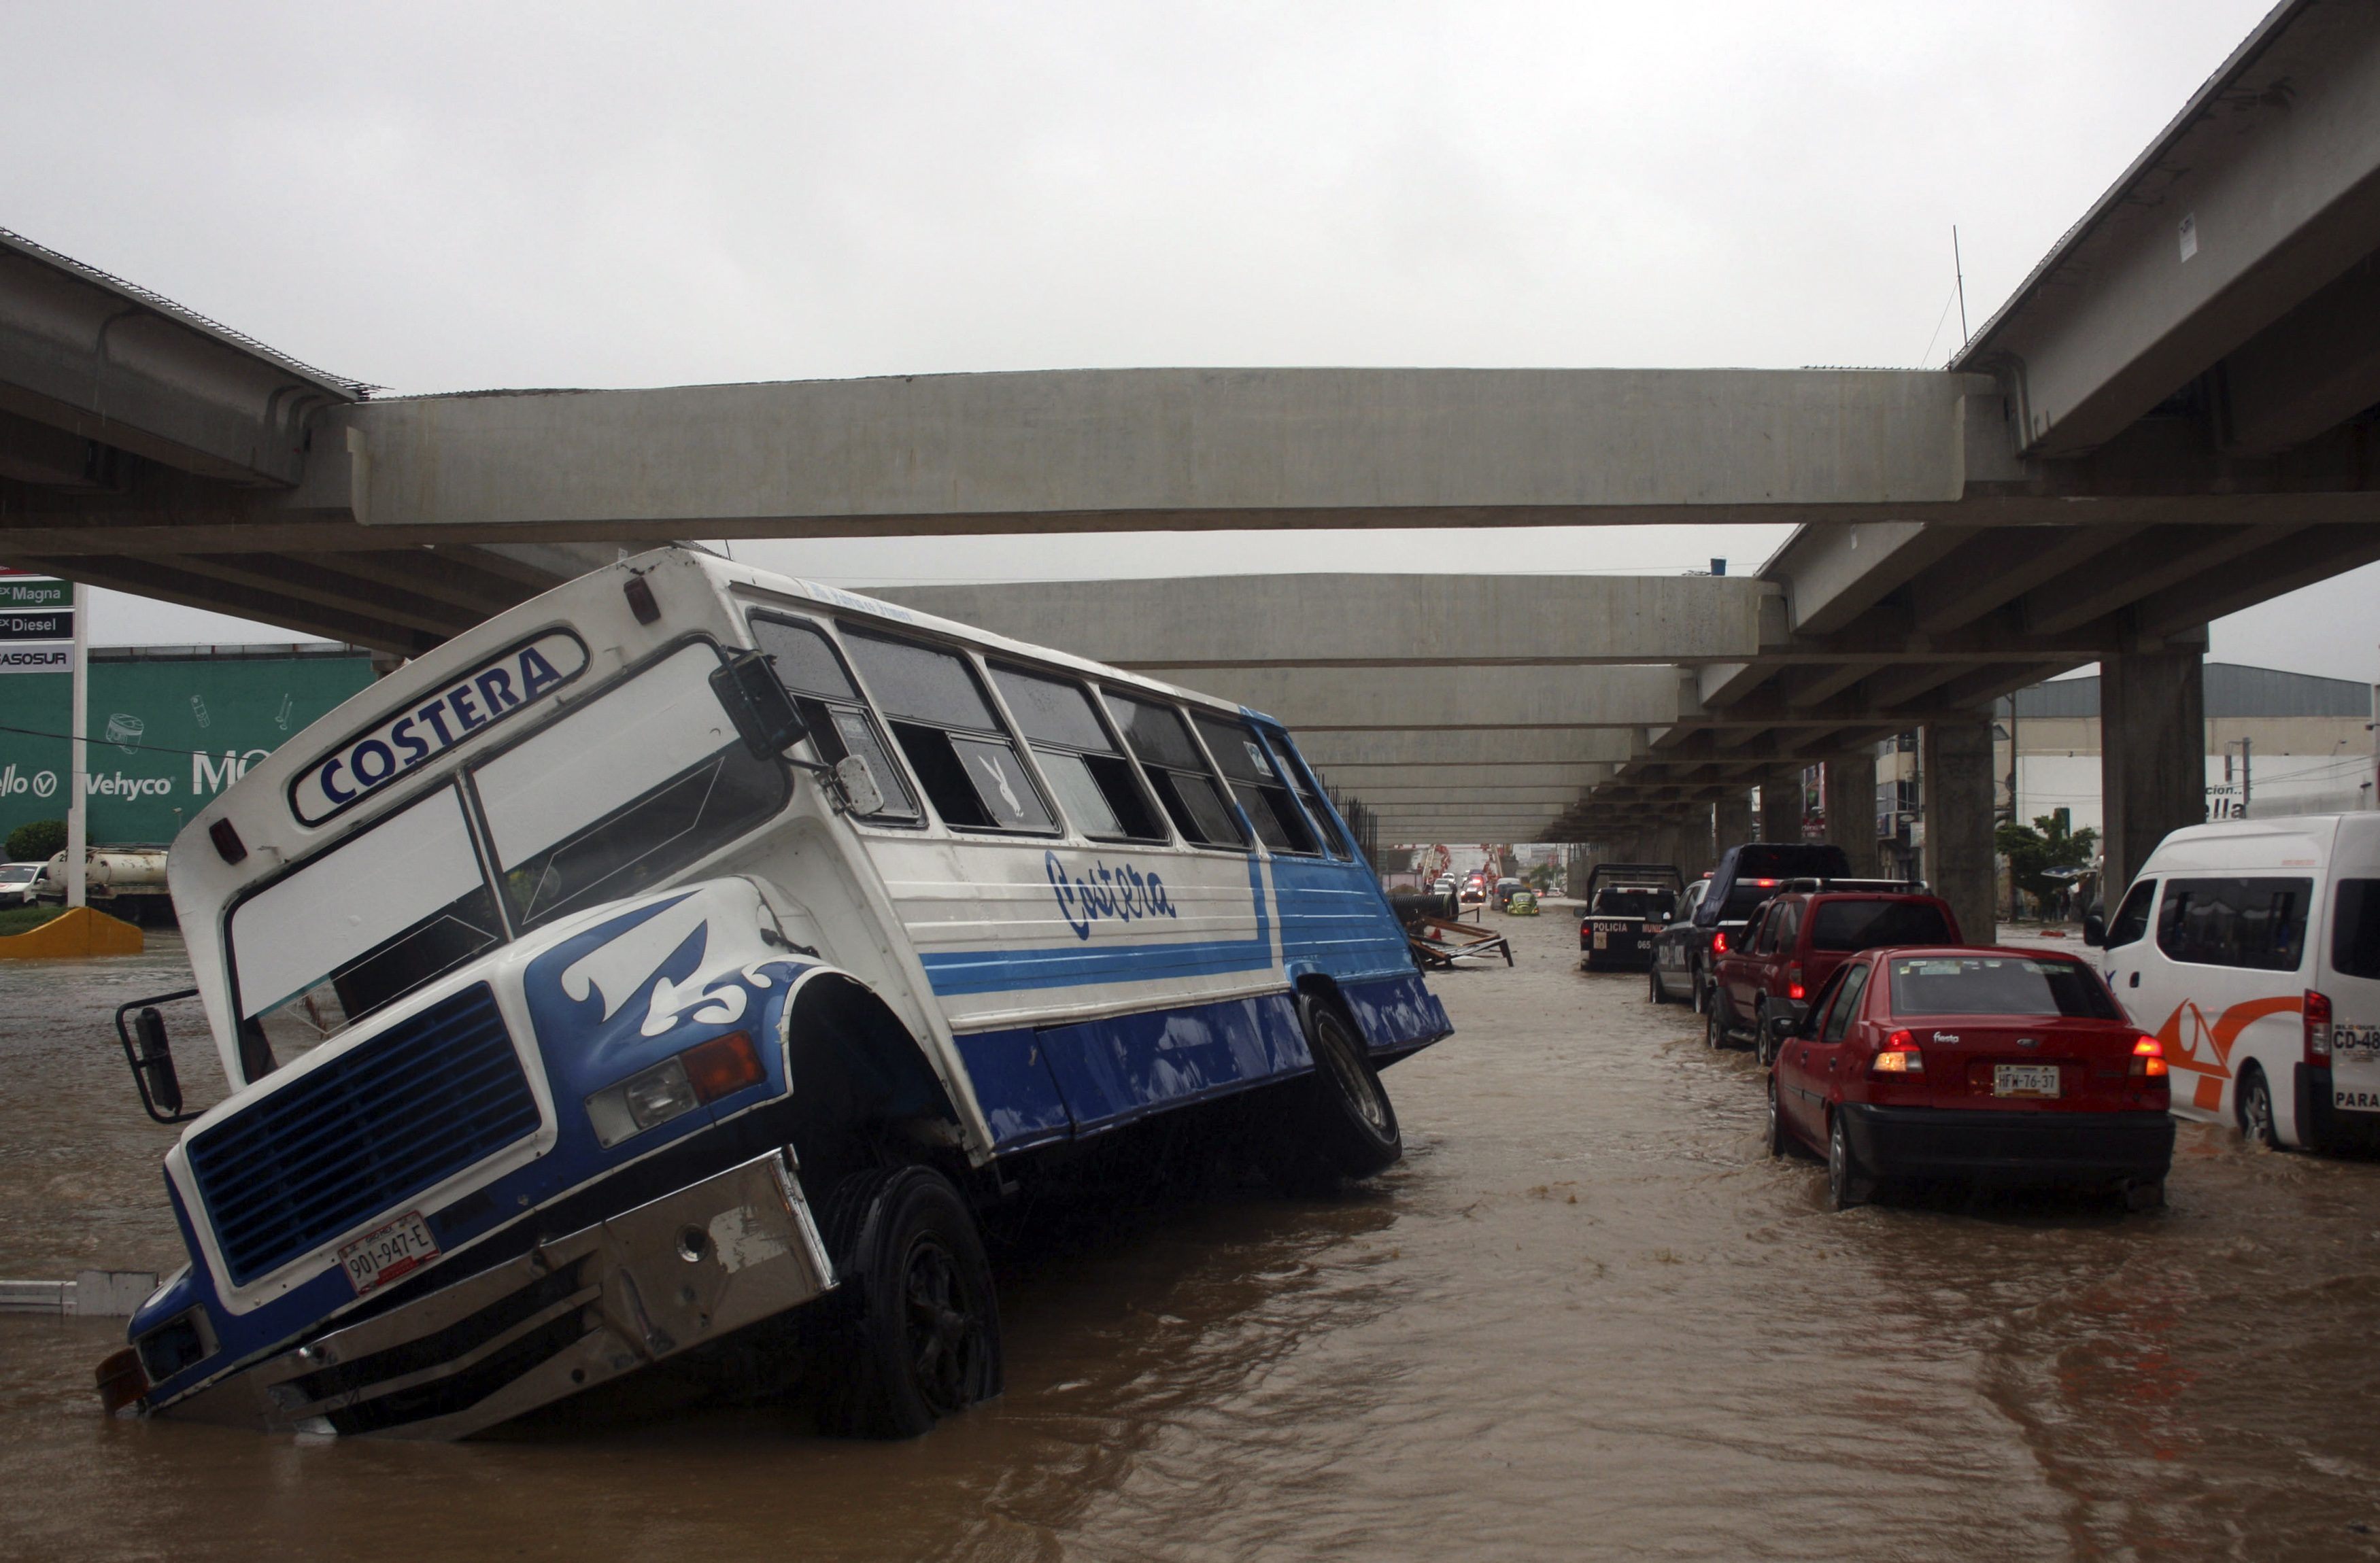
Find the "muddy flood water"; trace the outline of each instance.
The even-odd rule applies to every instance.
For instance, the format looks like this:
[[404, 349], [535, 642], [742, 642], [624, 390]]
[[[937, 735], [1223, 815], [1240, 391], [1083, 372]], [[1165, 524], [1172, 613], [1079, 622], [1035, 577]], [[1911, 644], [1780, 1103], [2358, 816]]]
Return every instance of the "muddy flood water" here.
[[[1648, 1005], [1642, 977], [1580, 974], [1572, 914], [1492, 920], [1515, 936], [1519, 963], [1434, 977], [1460, 1035], [1389, 1072], [1408, 1155], [1374, 1184], [1321, 1199], [1228, 1192], [1118, 1210], [1094, 1238], [1016, 1250], [1002, 1262], [1008, 1392], [909, 1445], [831, 1442], [780, 1409], [716, 1407], [450, 1446], [290, 1438], [101, 1416], [90, 1383], [122, 1322], [0, 1316], [0, 1555], [12, 1558], [2328, 1558], [2380, 1556], [2380, 1166], [2247, 1151], [2234, 1135], [2184, 1124], [2166, 1211], [2129, 1217], [2101, 1205], [2045, 1198], [1827, 1211], [1821, 1168], [1764, 1154], [1759, 1079], [1749, 1054], [1706, 1052], [1689, 1012]], [[142, 1121], [106, 1025], [113, 1004], [181, 981], [179, 948], [166, 938], [135, 960], [0, 969], [0, 1278], [66, 1278], [83, 1266], [166, 1270], [178, 1262], [157, 1169], [170, 1133]], [[185, 1072], [212, 1072], [184, 1022]]]

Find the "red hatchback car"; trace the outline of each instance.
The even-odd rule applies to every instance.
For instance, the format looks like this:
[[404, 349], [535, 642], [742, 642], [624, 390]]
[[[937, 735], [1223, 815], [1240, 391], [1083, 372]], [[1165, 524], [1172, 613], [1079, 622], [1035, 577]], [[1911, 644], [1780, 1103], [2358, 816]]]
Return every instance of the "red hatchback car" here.
[[1769, 1138], [1772, 1156], [1803, 1145], [1827, 1158], [1831, 1201], [1839, 1210], [1865, 1201], [1880, 1181], [1908, 1179], [2088, 1185], [2122, 1191], [2132, 1209], [2159, 1205], [2175, 1140], [2162, 1046], [2130, 1022], [2094, 968], [2074, 957], [2008, 947], [1943, 947], [1870, 950], [1843, 963], [1801, 1017], [1774, 1016], [1775, 1061], [1769, 1073]]

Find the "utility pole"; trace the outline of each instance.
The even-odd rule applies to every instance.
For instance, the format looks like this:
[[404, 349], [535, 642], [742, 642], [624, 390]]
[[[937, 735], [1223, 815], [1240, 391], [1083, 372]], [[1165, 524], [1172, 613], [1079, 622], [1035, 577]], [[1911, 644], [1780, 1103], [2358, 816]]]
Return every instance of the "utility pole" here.
[[85, 588], [79, 583], [72, 583], [68, 599], [72, 625], [72, 660], [69, 724], [70, 752], [65, 903], [69, 908], [87, 904], [87, 806], [88, 635]]

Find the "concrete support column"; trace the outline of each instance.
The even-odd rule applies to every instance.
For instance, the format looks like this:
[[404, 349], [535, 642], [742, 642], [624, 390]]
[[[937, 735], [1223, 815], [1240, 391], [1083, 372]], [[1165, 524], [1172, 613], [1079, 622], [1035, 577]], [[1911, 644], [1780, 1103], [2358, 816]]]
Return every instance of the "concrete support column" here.
[[2205, 793], [2203, 648], [2116, 655], [2101, 664], [2102, 783], [2105, 866], [2102, 892], [2110, 914], [2155, 847], [2169, 830], [2205, 821]]
[[1855, 876], [1869, 877], [1876, 870], [1876, 760], [1871, 745], [1850, 754], [1831, 756], [1825, 762], [1823, 797], [1828, 840], [1844, 849]]
[[1755, 833], [1755, 823], [1748, 789], [1740, 789], [1717, 801], [1714, 809], [1714, 854], [1722, 854], [1730, 848], [1759, 838]]
[[1922, 735], [1923, 817], [1925, 826], [1922, 872], [1937, 894], [1949, 903], [1969, 943], [1996, 943], [1998, 896], [1993, 835], [1996, 818], [1992, 724], [1987, 714], [1928, 725]]
[[1803, 813], [1802, 778], [1799, 768], [1780, 768], [1766, 774], [1761, 784], [1761, 808], [1757, 838], [1768, 842], [1800, 842]]

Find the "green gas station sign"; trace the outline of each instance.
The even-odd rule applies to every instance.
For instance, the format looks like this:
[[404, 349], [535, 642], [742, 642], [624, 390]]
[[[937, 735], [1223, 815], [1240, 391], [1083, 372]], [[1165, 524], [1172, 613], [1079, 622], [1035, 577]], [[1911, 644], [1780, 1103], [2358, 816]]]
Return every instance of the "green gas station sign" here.
[[[103, 650], [93, 655], [89, 671], [88, 831], [93, 845], [161, 844], [170, 842], [188, 819], [259, 760], [374, 679], [369, 657], [358, 655], [299, 657], [124, 657]], [[0, 836], [30, 820], [65, 818], [68, 794], [71, 674], [43, 672], [0, 678]], [[0, 610], [13, 606], [6, 597], [14, 583], [0, 577]]]

